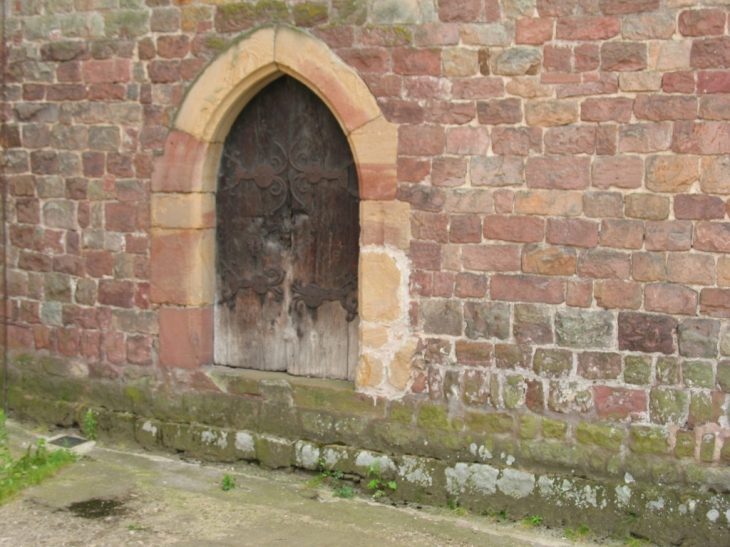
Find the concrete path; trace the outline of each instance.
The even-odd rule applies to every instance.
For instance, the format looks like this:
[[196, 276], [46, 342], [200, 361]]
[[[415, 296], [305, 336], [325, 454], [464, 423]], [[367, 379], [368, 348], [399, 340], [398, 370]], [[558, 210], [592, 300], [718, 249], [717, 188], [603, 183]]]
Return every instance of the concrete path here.
[[[27, 490], [14, 500], [0, 508], [0, 547], [111, 547], [134, 546], [219, 547], [264, 546], [331, 547], [417, 547], [579, 547], [591, 544], [561, 538], [562, 532], [537, 529], [518, 523], [503, 523], [484, 517], [459, 514], [444, 508], [393, 507], [364, 498], [340, 499], [325, 485], [311, 487], [311, 475], [295, 472], [271, 471], [243, 463], [233, 466], [186, 462], [172, 456], [146, 453], [130, 448], [97, 445], [88, 455], [40, 485]], [[9, 425], [11, 440], [14, 444], [36, 442], [33, 434], [11, 421]], [[224, 473], [235, 479], [236, 488], [223, 492], [220, 486]]]

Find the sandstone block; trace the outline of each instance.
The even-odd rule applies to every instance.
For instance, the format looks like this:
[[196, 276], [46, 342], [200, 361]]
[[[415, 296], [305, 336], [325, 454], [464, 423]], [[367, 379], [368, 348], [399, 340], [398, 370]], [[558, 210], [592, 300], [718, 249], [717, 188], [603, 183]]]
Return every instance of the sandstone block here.
[[360, 293], [359, 297], [360, 303], [360, 313], [363, 320], [378, 323], [389, 323], [401, 317], [402, 313], [399, 292], [401, 281], [401, 272], [393, 258], [383, 253], [366, 252], [361, 254], [360, 263], [361, 272]]

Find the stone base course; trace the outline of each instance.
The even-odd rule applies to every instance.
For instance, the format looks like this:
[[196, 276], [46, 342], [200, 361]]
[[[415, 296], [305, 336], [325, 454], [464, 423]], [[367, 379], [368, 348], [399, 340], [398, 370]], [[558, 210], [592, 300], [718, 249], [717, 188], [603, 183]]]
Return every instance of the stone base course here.
[[661, 545], [723, 545], [730, 536], [730, 474], [722, 467], [694, 462], [686, 448], [693, 441], [668, 428], [565, 421], [523, 412], [477, 412], [417, 397], [392, 402], [355, 393], [349, 383], [298, 378], [280, 374], [211, 367], [203, 369], [208, 382], [205, 390], [174, 392], [138, 382], [124, 386], [106, 381], [87, 381], [60, 376], [64, 367], [59, 361], [17, 357], [11, 370], [10, 406], [19, 418], [66, 426], [78, 425], [87, 409], [97, 412], [99, 436], [120, 441], [135, 441], [144, 447], [168, 450], [211, 461], [255, 460], [270, 468], [295, 467], [316, 471], [322, 467], [367, 477], [368, 467], [378, 461], [384, 478], [398, 483], [391, 499], [441, 505], [449, 502], [479, 513], [503, 514], [518, 521], [532, 515], [544, 516], [544, 525], [573, 528], [588, 525], [595, 534], [647, 538]]

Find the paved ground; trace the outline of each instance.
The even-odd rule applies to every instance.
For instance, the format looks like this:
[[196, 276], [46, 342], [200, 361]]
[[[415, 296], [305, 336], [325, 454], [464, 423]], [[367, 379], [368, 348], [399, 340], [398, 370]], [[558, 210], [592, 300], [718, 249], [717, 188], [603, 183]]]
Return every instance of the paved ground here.
[[[155, 546], [198, 547], [287, 546], [422, 547], [580, 547], [592, 544], [561, 539], [562, 532], [536, 529], [523, 524], [501, 523], [488, 518], [454, 513], [444, 508], [393, 507], [364, 498], [338, 499], [327, 486], [311, 487], [311, 475], [264, 470], [252, 465], [204, 465], [180, 460], [168, 455], [151, 454], [128, 448], [97, 445], [90, 454], [62, 471], [59, 475], [27, 491], [0, 509], [0, 547], [88, 547]], [[33, 433], [10, 421], [11, 442], [20, 443], [34, 442]], [[236, 487], [228, 492], [220, 489], [221, 478], [227, 473], [235, 478]], [[73, 513], [76, 504], [99, 499], [110, 500], [81, 507], [82, 516]], [[108, 514], [90, 518], [97, 511]]]

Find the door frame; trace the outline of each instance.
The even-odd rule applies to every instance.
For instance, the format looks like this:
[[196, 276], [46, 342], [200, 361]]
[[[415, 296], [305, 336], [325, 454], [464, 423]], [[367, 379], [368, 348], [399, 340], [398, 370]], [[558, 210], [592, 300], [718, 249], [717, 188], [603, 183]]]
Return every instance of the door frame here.
[[397, 126], [385, 120], [374, 96], [355, 70], [343, 62], [327, 45], [302, 30], [283, 25], [269, 25], [244, 34], [208, 64], [187, 91], [166, 140], [163, 155], [155, 160], [151, 186], [151, 301], [158, 306], [160, 330], [159, 360], [161, 367], [194, 370], [213, 363], [215, 277], [215, 196], [218, 164], [226, 134], [245, 104], [263, 87], [284, 73], [307, 85], [329, 107], [345, 133], [357, 166], [360, 189], [360, 247], [359, 268], [360, 350], [355, 382], [358, 390], [380, 395], [403, 393], [409, 385], [417, 340], [410, 334], [408, 282], [411, 268], [406, 254], [410, 244], [410, 204], [396, 200], [397, 182]]

